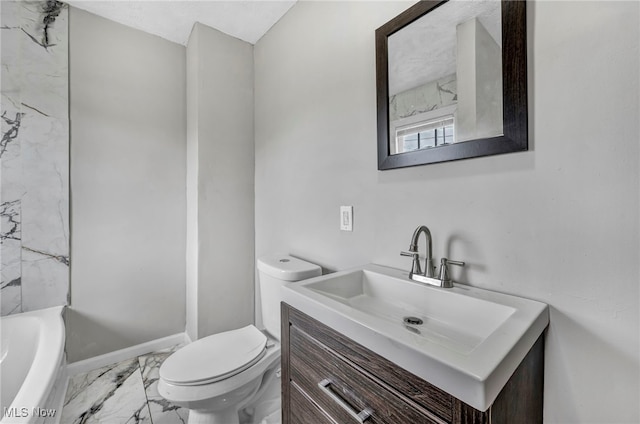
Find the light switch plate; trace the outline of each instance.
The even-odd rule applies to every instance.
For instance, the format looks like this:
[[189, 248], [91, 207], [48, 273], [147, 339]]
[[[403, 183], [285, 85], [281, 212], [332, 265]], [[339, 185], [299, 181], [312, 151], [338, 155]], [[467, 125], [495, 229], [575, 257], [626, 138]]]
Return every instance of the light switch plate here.
[[340, 229], [343, 231], [353, 231], [353, 206], [340, 206]]

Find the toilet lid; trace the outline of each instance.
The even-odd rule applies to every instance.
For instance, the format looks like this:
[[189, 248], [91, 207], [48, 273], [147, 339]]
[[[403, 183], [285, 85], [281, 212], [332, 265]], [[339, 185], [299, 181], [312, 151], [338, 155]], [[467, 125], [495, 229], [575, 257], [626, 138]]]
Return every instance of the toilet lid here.
[[222, 380], [237, 374], [253, 365], [262, 358], [266, 349], [267, 337], [252, 324], [243, 328], [225, 332], [206, 337], [181, 348], [165, 360], [160, 369], [160, 377], [167, 382], [178, 385], [193, 385], [204, 384]]

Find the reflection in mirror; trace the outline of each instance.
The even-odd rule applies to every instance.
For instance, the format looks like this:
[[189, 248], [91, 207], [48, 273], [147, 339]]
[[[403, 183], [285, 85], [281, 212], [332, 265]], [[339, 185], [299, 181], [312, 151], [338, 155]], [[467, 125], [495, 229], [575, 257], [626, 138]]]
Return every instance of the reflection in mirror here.
[[434, 9], [388, 37], [388, 90], [389, 154], [392, 155], [484, 138], [503, 136], [502, 35], [501, 2], [493, 0], [472, 1], [452, 1]]

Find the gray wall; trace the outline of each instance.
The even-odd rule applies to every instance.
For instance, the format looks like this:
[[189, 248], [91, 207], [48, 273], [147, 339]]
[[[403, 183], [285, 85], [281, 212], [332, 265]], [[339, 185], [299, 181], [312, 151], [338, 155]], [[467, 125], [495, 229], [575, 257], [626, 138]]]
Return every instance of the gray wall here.
[[[529, 152], [381, 172], [376, 171], [376, 131], [374, 30], [410, 5], [396, 2], [300, 2], [255, 45], [256, 257], [271, 251], [286, 251], [335, 271], [369, 262], [409, 269], [409, 260], [398, 255], [407, 248], [413, 230], [420, 224], [428, 225], [434, 235], [435, 256], [467, 261], [467, 268], [453, 276], [471, 285], [545, 301], [551, 306], [551, 323], [547, 335], [545, 389], [545, 423], [611, 423], [638, 422], [639, 374], [639, 126], [639, 4], [635, 2], [536, 2], [528, 3], [530, 121], [532, 146]], [[339, 205], [354, 205], [354, 232], [339, 232]]]
[[67, 316], [67, 351], [71, 362], [185, 331], [186, 149], [185, 48], [181, 46], [71, 7], [70, 15], [71, 218], [72, 222], [71, 306]]
[[253, 46], [247, 43], [200, 24], [195, 24], [187, 47], [188, 160], [188, 199], [189, 221], [188, 225], [187, 332], [192, 339], [244, 326], [253, 322], [254, 297], [254, 156], [253, 103], [254, 99], [253, 80]]

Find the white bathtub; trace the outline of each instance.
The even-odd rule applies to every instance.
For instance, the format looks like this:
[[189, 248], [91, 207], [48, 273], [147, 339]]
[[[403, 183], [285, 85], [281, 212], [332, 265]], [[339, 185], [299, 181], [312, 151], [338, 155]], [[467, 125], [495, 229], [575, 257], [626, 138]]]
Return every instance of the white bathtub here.
[[64, 356], [65, 330], [62, 314], [64, 307], [60, 306], [42, 310], [13, 315], [1, 318], [0, 348], [1, 406], [2, 417], [0, 424], [11, 423], [26, 423], [57, 422], [62, 411], [54, 411], [57, 417], [45, 418], [51, 414], [51, 403], [54, 386], [66, 369]]

